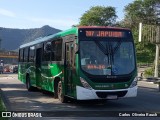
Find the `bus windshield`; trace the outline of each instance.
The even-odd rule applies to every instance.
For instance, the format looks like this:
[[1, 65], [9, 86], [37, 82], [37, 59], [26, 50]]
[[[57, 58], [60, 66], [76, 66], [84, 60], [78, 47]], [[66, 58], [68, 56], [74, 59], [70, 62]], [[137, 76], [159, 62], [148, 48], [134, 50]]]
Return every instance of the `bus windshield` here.
[[80, 41], [80, 59], [81, 69], [89, 74], [94, 75], [125, 75], [131, 73], [135, 68], [135, 58], [133, 42], [129, 41], [122, 42], [121, 40], [117, 41], [119, 40], [110, 41], [112, 40], [103, 41], [105, 40], [84, 40], [85, 41]]

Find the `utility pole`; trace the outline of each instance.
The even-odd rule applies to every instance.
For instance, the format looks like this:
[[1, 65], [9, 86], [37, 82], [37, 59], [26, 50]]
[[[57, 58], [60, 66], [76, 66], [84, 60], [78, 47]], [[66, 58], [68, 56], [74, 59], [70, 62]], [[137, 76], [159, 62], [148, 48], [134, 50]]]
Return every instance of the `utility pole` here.
[[159, 60], [159, 44], [156, 44], [156, 50], [155, 63], [155, 68], [154, 77], [158, 77], [158, 72]]
[[159, 54], [160, 40], [160, 26], [157, 26], [156, 34], [157, 32], [156, 37], [156, 50], [155, 63], [155, 68], [154, 77], [158, 77], [158, 73], [159, 59]]
[[155, 63], [155, 68], [154, 77], [158, 77], [158, 73], [159, 63], [159, 52], [160, 48], [159, 50], [160, 44], [160, 4], [157, 4], [156, 9], [157, 13], [156, 11], [157, 21], [156, 19], [157, 24], [156, 35], [156, 50]]

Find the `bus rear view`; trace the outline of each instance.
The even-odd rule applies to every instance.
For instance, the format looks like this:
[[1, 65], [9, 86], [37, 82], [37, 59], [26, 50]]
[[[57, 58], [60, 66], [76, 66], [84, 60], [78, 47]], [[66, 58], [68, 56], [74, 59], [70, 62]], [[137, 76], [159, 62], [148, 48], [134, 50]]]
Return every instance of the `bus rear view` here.
[[79, 74], [81, 85], [77, 85], [76, 88], [77, 99], [79, 100], [96, 99], [116, 99], [124, 97], [136, 97], [137, 95], [137, 71], [136, 64], [135, 49], [132, 34], [130, 30], [128, 29], [117, 28], [107, 27], [79, 27], [78, 32], [78, 41], [79, 47], [78, 56]]

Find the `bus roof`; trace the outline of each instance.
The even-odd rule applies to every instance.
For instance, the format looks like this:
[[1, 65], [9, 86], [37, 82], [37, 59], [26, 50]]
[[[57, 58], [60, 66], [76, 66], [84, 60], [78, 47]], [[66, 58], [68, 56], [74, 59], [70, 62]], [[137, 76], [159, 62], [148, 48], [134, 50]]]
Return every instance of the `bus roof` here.
[[77, 32], [77, 27], [73, 27], [73, 28], [67, 30], [54, 34], [47, 36], [37, 38], [33, 41], [26, 43], [20, 46], [20, 49], [25, 47], [32, 46], [36, 44], [45, 42], [46, 41], [50, 40], [54, 38], [57, 38], [65, 36], [71, 34], [76, 34]]
[[37, 38], [33, 41], [26, 43], [20, 46], [20, 49], [23, 48], [35, 45], [39, 43], [42, 43], [46, 41], [50, 40], [54, 38], [57, 38], [65, 36], [71, 34], [78, 34], [78, 29], [80, 29], [85, 28], [83, 29], [87, 28], [85, 29], [89, 28], [87, 29], [92, 28], [96, 28], [94, 29], [98, 28], [96, 29], [101, 28], [108, 28], [112, 29], [127, 30], [131, 30], [127, 28], [114, 27], [106, 26], [79, 26], [77, 27], [72, 27], [72, 28], [58, 33], [47, 36]]
[[128, 28], [117, 27], [105, 26], [78, 26], [78, 28], [98, 28], [96, 29], [103, 28], [107, 28], [112, 29], [125, 30], [131, 30]]

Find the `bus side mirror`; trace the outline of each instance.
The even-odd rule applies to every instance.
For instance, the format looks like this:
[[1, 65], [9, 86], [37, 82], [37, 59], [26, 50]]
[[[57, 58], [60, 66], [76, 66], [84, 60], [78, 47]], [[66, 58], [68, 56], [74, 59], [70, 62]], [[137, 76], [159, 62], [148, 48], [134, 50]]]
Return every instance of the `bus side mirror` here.
[[74, 49], [76, 55], [77, 54], [79, 53], [79, 46], [76, 42], [74, 45]]

